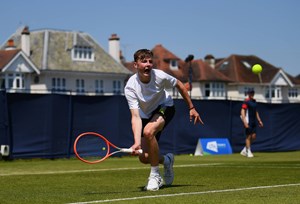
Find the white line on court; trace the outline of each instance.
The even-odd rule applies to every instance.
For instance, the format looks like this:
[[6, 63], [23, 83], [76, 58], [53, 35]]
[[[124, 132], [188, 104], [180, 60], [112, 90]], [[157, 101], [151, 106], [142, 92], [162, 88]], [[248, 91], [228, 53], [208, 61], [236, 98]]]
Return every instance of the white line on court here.
[[233, 189], [214, 190], [206, 191], [195, 192], [181, 193], [172, 194], [154, 195], [150, 196], [130, 197], [125, 198], [111, 199], [104, 200], [90, 201], [84, 202], [68, 203], [71, 204], [84, 204], [103, 203], [111, 202], [124, 201], [137, 200], [154, 198], [169, 197], [182, 196], [191, 195], [210, 194], [216, 193], [233, 192], [237, 191], [254, 190], [259, 189], [278, 188], [283, 187], [300, 186], [300, 183], [297, 183], [293, 184], [287, 184], [277, 185], [265, 186], [249, 187]]
[[[38, 172], [40, 171], [34, 172], [20, 172], [4, 173], [0, 173], [0, 177], [9, 176], [24, 176], [29, 175], [27, 176], [34, 175], [40, 175], [61, 174], [82, 173], [88, 172], [92, 172], [113, 171], [119, 171], [134, 170], [149, 169], [148, 165], [147, 167], [135, 167], [117, 168], [97, 169], [74, 170], [60, 171], [48, 171]], [[220, 163], [207, 163], [205, 164], [190, 164], [178, 165], [174, 165], [174, 168], [198, 167], [209, 167], [211, 166], [225, 168], [223, 167], [238, 168], [245, 168], [245, 166], [241, 165], [242, 166], [231, 165]], [[283, 168], [292, 169], [300, 169], [300, 166], [276, 166], [272, 165], [252, 166], [247, 165], [247, 168], [260, 168], [285, 169]]]
[[[4, 173], [0, 173], [0, 176], [17, 176], [34, 175], [38, 175], [57, 174], [62, 174], [77, 173], [92, 172], [111, 171], [119, 171], [132, 170], [149, 169], [148, 165], [147, 167], [136, 167], [120, 168], [116, 168], [98, 169], [94, 169], [76, 170], [58, 171], [52, 171], [34, 172], [22, 172]], [[174, 168], [196, 167], [205, 166], [213, 166], [220, 165], [223, 163], [209, 163], [205, 164], [194, 164], [178, 165], [174, 165]]]

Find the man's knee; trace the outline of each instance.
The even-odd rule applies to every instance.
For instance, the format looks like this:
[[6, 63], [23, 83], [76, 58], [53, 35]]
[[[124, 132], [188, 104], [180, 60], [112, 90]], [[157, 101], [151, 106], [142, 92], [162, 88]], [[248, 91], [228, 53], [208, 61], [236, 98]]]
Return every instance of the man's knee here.
[[150, 129], [144, 129], [143, 134], [144, 138], [148, 140], [149, 140], [153, 139], [155, 135], [154, 136], [154, 132]]

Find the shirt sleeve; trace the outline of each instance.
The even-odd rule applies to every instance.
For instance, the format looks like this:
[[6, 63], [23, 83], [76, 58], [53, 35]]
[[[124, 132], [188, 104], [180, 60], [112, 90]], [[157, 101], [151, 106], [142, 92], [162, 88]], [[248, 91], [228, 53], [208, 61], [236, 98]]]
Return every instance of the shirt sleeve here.
[[174, 88], [176, 86], [177, 80], [176, 78], [160, 70], [159, 69], [161, 77], [165, 80], [165, 87], [168, 88]]
[[126, 87], [124, 91], [125, 92], [125, 96], [127, 100], [129, 108], [130, 109], [139, 109], [139, 105], [136, 95], [132, 89], [133, 88]]
[[244, 110], [248, 109], [248, 106], [245, 100], [244, 103], [242, 105], [242, 109], [246, 109]]

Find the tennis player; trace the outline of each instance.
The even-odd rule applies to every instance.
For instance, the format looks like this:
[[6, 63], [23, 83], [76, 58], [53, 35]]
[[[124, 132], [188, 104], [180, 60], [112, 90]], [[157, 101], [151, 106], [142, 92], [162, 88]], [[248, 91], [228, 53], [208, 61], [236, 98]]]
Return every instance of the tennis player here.
[[173, 166], [174, 162], [174, 156], [171, 152], [165, 155], [160, 155], [158, 143], [162, 130], [164, 129], [174, 116], [175, 110], [172, 98], [165, 89], [169, 88], [176, 87], [187, 104], [189, 109], [190, 121], [195, 124], [197, 123], [204, 124], [193, 104], [183, 83], [172, 76], [158, 69], [153, 69], [153, 54], [150, 50], [144, 49], [134, 52], [134, 67], [137, 72], [131, 76], [126, 85], [124, 90], [131, 114], [131, 122], [134, 139], [134, 143], [131, 148], [135, 150], [142, 148], [144, 153], [139, 155], [140, 162], [151, 165], [150, 175], [145, 190], [154, 191], [158, 190], [163, 184], [163, 180], [160, 174], [159, 168], [159, 164], [164, 164], [164, 177], [165, 185], [172, 185], [174, 178]]
[[250, 158], [254, 156], [252, 152], [251, 151], [251, 145], [254, 141], [256, 138], [256, 125], [258, 120], [259, 127], [263, 127], [263, 123], [261, 119], [257, 110], [257, 104], [255, 99], [254, 98], [254, 94], [256, 93], [252, 89], [248, 91], [248, 98], [243, 102], [241, 110], [241, 118], [243, 122], [245, 129], [246, 138], [245, 141], [245, 146], [241, 152], [240, 154], [242, 155]]

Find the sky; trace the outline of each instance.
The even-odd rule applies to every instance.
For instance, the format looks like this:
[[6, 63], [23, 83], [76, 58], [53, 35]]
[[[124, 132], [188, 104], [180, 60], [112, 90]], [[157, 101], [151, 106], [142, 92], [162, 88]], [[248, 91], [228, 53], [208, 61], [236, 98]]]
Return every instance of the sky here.
[[54, 0], [0, 0], [0, 44], [3, 45], [18, 28], [27, 25], [30, 30], [51, 29], [81, 31], [89, 34], [98, 42], [100, 46], [108, 52], [108, 38], [115, 32], [120, 38], [121, 49], [127, 61], [132, 61], [134, 52], [139, 49], [144, 48], [151, 49], [160, 44], [183, 60], [190, 54], [194, 55], [196, 59], [203, 59], [207, 54], [211, 54], [216, 58], [225, 58], [233, 54], [242, 55], [254, 55], [283, 70], [294, 77], [300, 74], [300, 0], [153, 0], [149, 1], [135, 0]]

